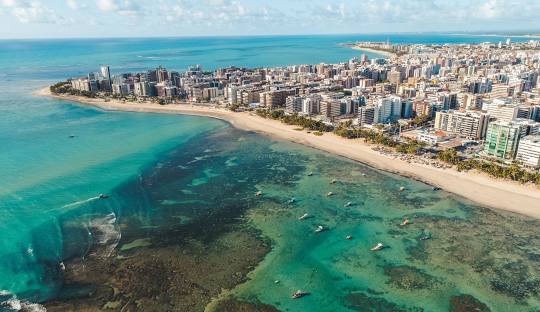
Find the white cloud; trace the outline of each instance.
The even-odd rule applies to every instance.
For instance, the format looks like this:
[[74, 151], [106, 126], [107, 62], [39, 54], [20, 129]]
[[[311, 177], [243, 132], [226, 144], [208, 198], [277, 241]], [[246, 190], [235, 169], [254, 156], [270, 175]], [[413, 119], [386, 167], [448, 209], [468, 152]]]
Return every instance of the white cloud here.
[[99, 9], [103, 11], [113, 11], [117, 9], [118, 8], [117, 4], [115, 0], [97, 0], [97, 4], [96, 2], [98, 9]]
[[[10, 14], [23, 23], [67, 23], [71, 20], [63, 18], [60, 14], [71, 14], [70, 10], [77, 10], [76, 16], [88, 22], [92, 19], [100, 21], [98, 25], [105, 23], [121, 26], [133, 25], [143, 32], [155, 31], [170, 33], [169, 29], [173, 28], [175, 33], [206, 34], [236, 34], [358, 32], [419, 31], [459, 30], [465, 27], [472, 29], [508, 29], [520, 27], [514, 25], [535, 25], [540, 6], [540, 0], [478, 0], [473, 3], [468, 0], [53, 0], [0, 0], [0, 7], [5, 15]], [[102, 19], [103, 14], [107, 14], [110, 18]]]
[[24, 23], [36, 23], [59, 24], [64, 24], [72, 21], [71, 20], [67, 20], [63, 17], [58, 15], [55, 11], [45, 6], [39, 1], [30, 1], [32, 2], [21, 0], [3, 0], [2, 2], [3, 6], [7, 8], [11, 15], [15, 17], [19, 22]]
[[139, 3], [135, 0], [97, 0], [96, 4], [98, 9], [102, 11], [109, 12], [115, 12], [120, 15], [127, 16], [135, 16], [142, 15], [144, 11]]
[[75, 10], [79, 9], [79, 5], [76, 0], [66, 0], [66, 3], [68, 7], [74, 10]]
[[17, 7], [25, 5], [27, 5], [24, 1], [14, 0], [3, 0], [2, 2], [3, 6], [10, 8]]

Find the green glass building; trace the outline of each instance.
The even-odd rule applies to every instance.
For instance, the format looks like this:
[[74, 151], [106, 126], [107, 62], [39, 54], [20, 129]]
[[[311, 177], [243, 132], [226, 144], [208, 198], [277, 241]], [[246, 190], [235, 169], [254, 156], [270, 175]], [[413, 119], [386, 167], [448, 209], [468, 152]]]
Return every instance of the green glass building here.
[[513, 160], [515, 157], [517, 152], [521, 131], [521, 125], [510, 122], [500, 121], [493, 121], [495, 122], [490, 122], [488, 127], [485, 144], [484, 151], [487, 155], [506, 160]]

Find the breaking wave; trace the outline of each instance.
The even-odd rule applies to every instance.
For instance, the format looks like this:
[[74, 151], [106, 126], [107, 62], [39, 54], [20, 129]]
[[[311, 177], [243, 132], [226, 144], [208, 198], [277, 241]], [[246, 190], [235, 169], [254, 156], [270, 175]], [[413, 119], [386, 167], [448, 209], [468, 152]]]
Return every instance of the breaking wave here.
[[30, 312], [45, 312], [47, 311], [45, 307], [39, 304], [30, 302], [25, 300], [19, 299], [14, 295], [7, 291], [1, 289], [0, 294], [0, 311], [11, 312], [11, 311]]

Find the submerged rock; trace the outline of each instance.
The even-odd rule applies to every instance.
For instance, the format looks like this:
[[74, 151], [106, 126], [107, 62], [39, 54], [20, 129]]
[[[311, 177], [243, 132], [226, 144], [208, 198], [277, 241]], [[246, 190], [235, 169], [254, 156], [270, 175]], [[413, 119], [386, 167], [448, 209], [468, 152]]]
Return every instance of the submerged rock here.
[[481, 302], [474, 297], [470, 295], [461, 295], [457, 296], [452, 296], [450, 300], [450, 307], [449, 312], [468, 312], [472, 311], [479, 312], [489, 312], [491, 311], [486, 304]]
[[216, 305], [213, 311], [218, 312], [279, 312], [280, 310], [271, 305], [263, 304], [259, 302], [252, 303], [243, 301], [235, 300], [237, 299], [230, 299], [222, 300]]
[[421, 312], [425, 311], [421, 308], [413, 307], [412, 308], [400, 306], [381, 297], [373, 297], [361, 292], [351, 293], [345, 298], [349, 301], [348, 307], [352, 309], [357, 311], [368, 312]]
[[394, 286], [399, 288], [408, 290], [421, 289], [429, 289], [433, 288], [438, 284], [438, 280], [434, 277], [415, 267], [403, 265], [399, 266], [388, 266], [384, 268], [384, 272], [389, 278], [388, 283]]

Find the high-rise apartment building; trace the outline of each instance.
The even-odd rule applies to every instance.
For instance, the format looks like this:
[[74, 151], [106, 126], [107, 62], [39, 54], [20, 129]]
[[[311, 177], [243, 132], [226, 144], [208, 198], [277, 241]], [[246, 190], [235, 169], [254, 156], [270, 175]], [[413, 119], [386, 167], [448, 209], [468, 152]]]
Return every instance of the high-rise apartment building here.
[[540, 168], [540, 135], [530, 135], [524, 137], [520, 140], [518, 149], [516, 159], [517, 160], [527, 166], [535, 168]]
[[470, 112], [449, 111], [447, 112], [437, 112], [436, 115], [434, 127], [435, 129], [458, 135], [466, 138], [478, 140], [484, 138], [487, 130], [490, 117], [489, 115], [484, 113]]
[[512, 160], [515, 158], [517, 151], [521, 134], [522, 127], [518, 124], [499, 120], [497, 121], [490, 122], [487, 131], [484, 149], [484, 154], [506, 160]]

